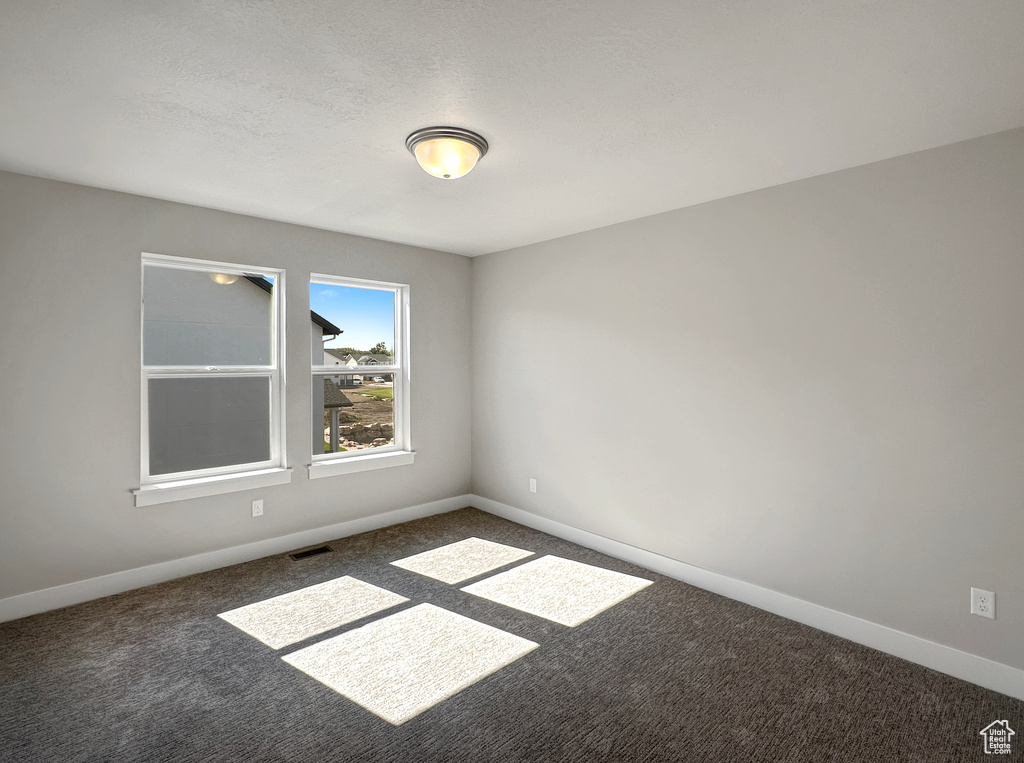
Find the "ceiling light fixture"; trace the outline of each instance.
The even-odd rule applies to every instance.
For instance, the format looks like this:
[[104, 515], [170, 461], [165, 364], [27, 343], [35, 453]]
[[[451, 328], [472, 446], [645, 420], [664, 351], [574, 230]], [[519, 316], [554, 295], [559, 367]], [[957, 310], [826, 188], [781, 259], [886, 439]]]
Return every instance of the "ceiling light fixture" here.
[[454, 179], [464, 176], [474, 168], [478, 160], [484, 156], [488, 149], [488, 143], [482, 136], [465, 129], [453, 127], [430, 127], [418, 130], [409, 135], [406, 141], [406, 146], [424, 170], [435, 177], [443, 179]]
[[223, 285], [232, 284], [237, 281], [239, 277], [237, 274], [215, 273], [211, 273], [210, 278], [216, 283]]

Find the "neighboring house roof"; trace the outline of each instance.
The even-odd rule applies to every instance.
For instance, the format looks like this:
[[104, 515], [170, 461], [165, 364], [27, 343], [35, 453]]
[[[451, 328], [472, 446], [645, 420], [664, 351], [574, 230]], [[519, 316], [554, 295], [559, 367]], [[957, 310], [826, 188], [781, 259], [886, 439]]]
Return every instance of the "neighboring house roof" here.
[[344, 331], [332, 323], [315, 312], [311, 310], [311, 318], [312, 322], [320, 326], [323, 330], [323, 334], [332, 334], [336, 336], [341, 334]]
[[342, 363], [347, 363], [353, 360], [359, 364], [364, 365], [384, 364], [389, 365], [393, 363], [392, 356], [385, 354], [374, 354], [364, 353], [357, 356], [342, 352], [341, 350], [329, 348], [325, 348], [325, 352], [336, 358]]
[[348, 359], [352, 356], [339, 350], [331, 348], [324, 348], [326, 353], [336, 358], [343, 363], [348, 361]]
[[[324, 334], [340, 335], [344, 331], [317, 313], [311, 310], [311, 321], [321, 327]], [[266, 279], [260, 276], [245, 275], [246, 279], [259, 287], [268, 293], [272, 293], [273, 285]]]
[[336, 384], [330, 378], [324, 378], [324, 408], [334, 408], [349, 407], [353, 404]]

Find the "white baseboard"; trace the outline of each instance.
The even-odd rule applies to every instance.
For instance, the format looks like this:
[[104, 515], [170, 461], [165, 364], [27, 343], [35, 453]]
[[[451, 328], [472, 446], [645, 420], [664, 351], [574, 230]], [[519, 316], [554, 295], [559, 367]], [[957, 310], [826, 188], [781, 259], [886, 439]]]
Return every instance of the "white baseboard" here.
[[468, 505], [512, 521], [564, 539], [710, 591], [952, 676], [1019, 699], [1024, 699], [1024, 670], [1019, 669], [765, 588], [704, 569], [552, 520], [481, 496], [470, 495]]
[[11, 620], [198, 573], [285, 552], [307, 546], [469, 506], [564, 539], [685, 582], [981, 686], [1024, 700], [1024, 671], [800, 599], [704, 569], [521, 510], [481, 496], [464, 495], [270, 539], [178, 559], [6, 598], [0, 600], [0, 622]]
[[6, 598], [0, 600], [0, 622], [11, 620], [198, 573], [253, 560], [336, 539], [470, 506], [472, 496], [464, 495], [314, 529], [124, 571]]

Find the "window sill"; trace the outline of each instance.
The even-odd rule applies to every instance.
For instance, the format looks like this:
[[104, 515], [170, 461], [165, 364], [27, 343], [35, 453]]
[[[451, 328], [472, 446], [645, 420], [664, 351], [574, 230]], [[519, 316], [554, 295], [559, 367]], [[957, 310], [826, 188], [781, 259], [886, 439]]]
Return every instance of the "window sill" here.
[[308, 466], [309, 479], [315, 479], [391, 467], [412, 464], [414, 460], [415, 453], [411, 451], [392, 451], [385, 453], [338, 458], [334, 460], [314, 462]]
[[227, 493], [250, 489], [290, 483], [292, 475], [292, 468], [271, 468], [231, 474], [147, 485], [133, 491], [136, 508]]

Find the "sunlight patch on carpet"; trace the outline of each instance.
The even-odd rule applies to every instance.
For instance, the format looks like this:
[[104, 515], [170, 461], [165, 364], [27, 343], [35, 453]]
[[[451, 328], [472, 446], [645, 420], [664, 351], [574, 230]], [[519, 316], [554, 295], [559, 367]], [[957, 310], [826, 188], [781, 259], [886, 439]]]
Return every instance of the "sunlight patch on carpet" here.
[[450, 584], [462, 582], [533, 554], [533, 552], [473, 537], [392, 562], [392, 565]]
[[348, 576], [345, 576], [219, 614], [219, 617], [274, 649], [281, 648], [408, 601], [405, 597]]
[[546, 556], [462, 588], [462, 591], [568, 626], [576, 626], [615, 605], [652, 583], [648, 580], [553, 556]]
[[429, 604], [421, 604], [284, 656], [283, 660], [390, 723], [399, 725], [509, 664], [536, 648], [538, 644]]

